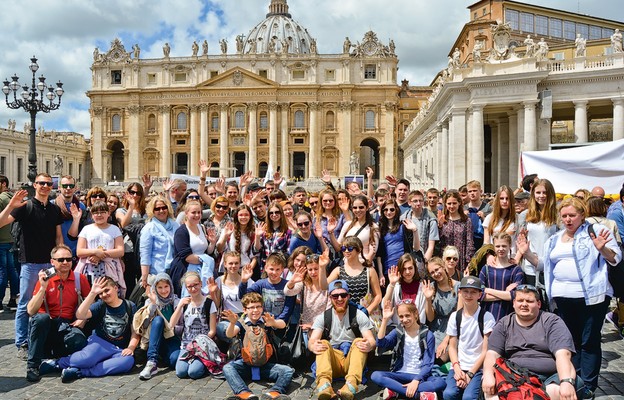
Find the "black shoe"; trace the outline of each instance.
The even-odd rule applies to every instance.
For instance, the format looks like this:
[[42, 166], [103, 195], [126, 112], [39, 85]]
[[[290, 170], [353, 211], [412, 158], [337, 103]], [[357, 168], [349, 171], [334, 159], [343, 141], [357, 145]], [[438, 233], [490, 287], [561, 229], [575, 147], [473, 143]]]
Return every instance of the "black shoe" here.
[[580, 391], [580, 394], [579, 399], [588, 399], [593, 400], [595, 397], [595, 392], [590, 389], [586, 387], [582, 387], [584, 388]]
[[39, 372], [40, 371], [36, 368], [27, 368], [27, 372], [26, 377], [27, 381], [32, 382], [39, 382], [41, 378]]
[[16, 299], [12, 298], [8, 301], [7, 307], [9, 310], [16, 311], [17, 309], [17, 303]]
[[4, 308], [1, 302], [0, 303], [0, 312], [3, 312], [4, 310]]

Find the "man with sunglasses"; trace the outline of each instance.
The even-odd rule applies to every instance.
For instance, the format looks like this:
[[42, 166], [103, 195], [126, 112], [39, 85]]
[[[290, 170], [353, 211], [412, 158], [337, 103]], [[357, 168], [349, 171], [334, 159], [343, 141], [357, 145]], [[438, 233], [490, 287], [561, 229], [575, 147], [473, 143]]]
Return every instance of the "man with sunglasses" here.
[[62, 215], [58, 206], [49, 202], [49, 197], [53, 184], [51, 175], [44, 173], [40, 173], [36, 176], [34, 184], [35, 194], [29, 201], [24, 201], [27, 195], [26, 190], [21, 190], [15, 193], [8, 205], [0, 214], [0, 228], [17, 220], [21, 226], [21, 233], [19, 239], [19, 260], [21, 264], [20, 283], [20, 296], [15, 319], [15, 343], [18, 349], [18, 357], [24, 360], [27, 359], [29, 320], [27, 305], [32, 296], [34, 288], [38, 280], [39, 270], [51, 268], [50, 259], [50, 252], [57, 244], [63, 244], [63, 238], [61, 228], [63, 221]]
[[576, 398], [575, 393], [578, 388], [582, 392], [583, 382], [579, 379], [577, 380], [575, 368], [571, 360], [575, 348], [572, 337], [563, 320], [558, 315], [540, 310], [541, 302], [537, 289], [531, 285], [524, 284], [516, 287], [513, 305], [515, 312], [502, 318], [494, 328], [489, 338], [487, 355], [484, 360], [482, 386], [486, 399], [496, 399], [496, 380], [494, 374], [494, 366], [498, 358], [502, 357], [521, 367], [539, 375], [551, 399], [569, 399]]
[[54, 248], [50, 255], [55, 275], [49, 276], [48, 271], [40, 270], [32, 299], [28, 303], [27, 310], [30, 317], [30, 331], [27, 367], [27, 380], [33, 382], [40, 381], [40, 374], [45, 374], [51, 364], [41, 362], [44, 357], [60, 358], [82, 349], [87, 343], [86, 337], [80, 329], [84, 326], [85, 320], [76, 320], [76, 311], [79, 305], [79, 298], [87, 297], [90, 291], [90, 286], [85, 275], [72, 271], [72, 253], [67, 245], [59, 245]]
[[[77, 196], [75, 196], [76, 188], [75, 178], [70, 175], [62, 176], [59, 186], [59, 194], [56, 199], [52, 199], [51, 203], [56, 204], [60, 208], [63, 219], [63, 223], [61, 227], [64, 242], [71, 250], [73, 255], [76, 256], [77, 239], [81, 218], [86, 215], [86, 206], [80, 202]], [[80, 214], [76, 213], [72, 214], [70, 210], [73, 203], [81, 212]]]
[[336, 396], [331, 385], [333, 377], [345, 377], [345, 385], [337, 392], [341, 399], [352, 400], [361, 381], [368, 354], [376, 348], [376, 341], [372, 331], [373, 325], [365, 313], [349, 303], [350, 294], [347, 282], [343, 280], [335, 280], [329, 284], [328, 291], [332, 307], [315, 318], [309, 340], [308, 349], [316, 355], [316, 395], [321, 400], [330, 400]]

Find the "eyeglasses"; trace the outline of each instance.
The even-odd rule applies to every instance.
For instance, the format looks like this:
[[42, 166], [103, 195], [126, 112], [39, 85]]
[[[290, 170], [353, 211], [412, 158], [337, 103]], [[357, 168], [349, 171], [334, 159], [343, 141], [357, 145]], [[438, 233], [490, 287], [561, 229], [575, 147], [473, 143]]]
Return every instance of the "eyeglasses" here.
[[71, 262], [73, 261], [73, 258], [71, 257], [61, 257], [57, 258], [52, 258], [56, 261], [60, 263]]
[[397, 210], [394, 208], [388, 208], [384, 209], [384, 212], [394, 212]]
[[225, 210], [229, 208], [229, 205], [216, 204], [214, 209]]
[[347, 298], [349, 295], [349, 293], [338, 293], [336, 294], [330, 294], [331, 298], [336, 300], [340, 298], [343, 299]]
[[342, 246], [341, 249], [342, 252], [351, 252], [356, 248], [353, 246]]
[[168, 207], [166, 206], [162, 206], [160, 207], [154, 207], [154, 212], [167, 211], [168, 209]]
[[35, 183], [41, 186], [46, 186], [51, 187], [53, 186], [53, 182], [49, 181], [39, 181]]
[[187, 196], [187, 199], [192, 200], [199, 200], [200, 198], [200, 196], [196, 195], [191, 195]]
[[458, 257], [446, 257], [445, 260], [448, 261], [458, 261]]
[[256, 310], [261, 309], [264, 307], [261, 305], [257, 305], [259, 306], [251, 306], [245, 307], [245, 309], [250, 310]]
[[109, 213], [106, 211], [94, 211], [96, 212], [91, 212], [92, 216], [99, 216], [104, 215]]
[[303, 221], [305, 222], [297, 223], [298, 228], [299, 227], [308, 227], [310, 225], [310, 221]]
[[202, 285], [199, 283], [195, 283], [197, 284], [190, 285], [186, 285], [187, 290], [192, 290], [196, 289]]
[[75, 184], [61, 184], [61, 187], [64, 189], [71, 189], [75, 188]]
[[131, 189], [130, 188], [127, 192], [131, 195], [136, 196], [134, 195], [139, 195], [141, 194], [137, 191]]
[[103, 193], [95, 193], [91, 195], [90, 194], [90, 198], [98, 198], [102, 199], [106, 198], [106, 195]]
[[311, 262], [318, 262], [319, 258], [319, 255], [317, 254], [313, 254], [311, 255], [307, 255], [306, 258], [306, 262], [310, 263]]
[[269, 215], [279, 215], [282, 213], [279, 211], [269, 211]]

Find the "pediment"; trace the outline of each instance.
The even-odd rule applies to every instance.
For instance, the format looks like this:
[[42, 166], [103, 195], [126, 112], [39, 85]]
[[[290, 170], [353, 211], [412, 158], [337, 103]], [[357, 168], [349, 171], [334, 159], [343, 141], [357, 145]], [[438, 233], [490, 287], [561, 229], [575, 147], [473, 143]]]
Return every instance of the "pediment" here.
[[231, 69], [208, 80], [203, 82], [196, 87], [201, 88], [243, 88], [274, 87], [278, 87], [277, 83], [247, 70], [237, 67]]

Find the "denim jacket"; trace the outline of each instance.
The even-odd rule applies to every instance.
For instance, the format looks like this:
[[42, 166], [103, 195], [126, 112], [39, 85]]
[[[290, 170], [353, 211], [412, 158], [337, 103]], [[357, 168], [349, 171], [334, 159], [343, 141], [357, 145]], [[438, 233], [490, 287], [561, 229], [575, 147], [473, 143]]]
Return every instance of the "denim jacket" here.
[[169, 229], [166, 229], [164, 224], [153, 218], [142, 228], [140, 242], [140, 249], [141, 265], [148, 265], [150, 268], [150, 274], [155, 274], [168, 271], [173, 258], [173, 235], [179, 225], [175, 220], [169, 219], [168, 223]]
[[[575, 232], [573, 243], [573, 253], [577, 270], [583, 290], [586, 305], [594, 305], [603, 302], [607, 296], [613, 297], [613, 289], [608, 280], [608, 269], [610, 267], [605, 259], [600, 254], [589, 235], [588, 231], [589, 223], [585, 221]], [[561, 230], [549, 238], [545, 244], [544, 251], [544, 269], [546, 292], [550, 299], [551, 295], [551, 290], [554, 277], [553, 271], [555, 266], [550, 259], [550, 254], [560, 240], [565, 231]], [[622, 258], [622, 253], [611, 231], [603, 225], [599, 224], [594, 224], [594, 231], [598, 234], [604, 229], [609, 231], [610, 240], [605, 246], [614, 251], [616, 255], [616, 265]]]

